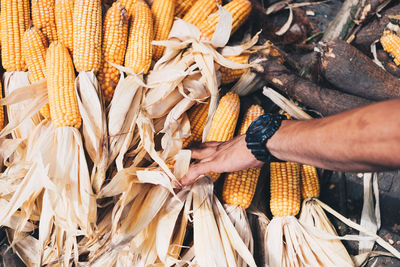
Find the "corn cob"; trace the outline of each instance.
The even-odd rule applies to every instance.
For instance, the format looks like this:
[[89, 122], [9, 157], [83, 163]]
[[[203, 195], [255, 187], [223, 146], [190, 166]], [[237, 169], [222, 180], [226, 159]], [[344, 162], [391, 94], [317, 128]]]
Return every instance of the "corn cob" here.
[[396, 65], [400, 65], [400, 37], [393, 32], [391, 31], [385, 30], [380, 40], [380, 41], [385, 51], [389, 53], [394, 57], [394, 61]]
[[128, 31], [128, 12], [116, 1], [108, 10], [104, 19], [103, 31], [102, 64], [98, 76], [105, 101], [110, 102], [114, 92], [114, 90], [119, 80], [120, 74], [119, 70], [112, 66], [109, 62], [119, 65], [123, 65], [127, 43]]
[[[261, 169], [259, 168], [250, 168], [245, 170], [229, 173], [226, 177], [224, 183], [222, 196], [225, 203], [231, 205], [240, 206], [247, 210], [252, 201], [256, 188]], [[245, 134], [250, 124], [260, 116], [264, 114], [264, 110], [260, 106], [256, 105], [252, 105], [246, 112], [244, 120], [241, 125], [239, 133], [240, 135]]]
[[99, 69], [101, 62], [101, 37], [102, 27], [101, 0], [75, 0], [73, 18], [73, 31], [74, 35], [73, 42], [73, 58], [75, 66], [78, 72], [85, 71], [94, 71], [96, 74]]
[[188, 112], [188, 116], [190, 123], [190, 125], [191, 135], [184, 140], [183, 145], [184, 148], [195, 142], [201, 142], [203, 132], [207, 119], [209, 104], [197, 104], [197, 105], [191, 108]]
[[[154, 0], [151, 9], [153, 15], [154, 23], [154, 40], [166, 40], [172, 27], [174, 19], [175, 3], [176, 0]], [[165, 46], [153, 45], [152, 56], [155, 61], [161, 58], [164, 52]]]
[[[222, 65], [220, 69], [221, 75], [221, 83], [224, 84], [228, 84], [236, 81], [240, 78], [242, 74], [248, 70], [248, 68], [242, 69], [231, 69], [223, 66]], [[244, 54], [237, 56], [233, 56], [227, 57], [228, 60], [242, 64], [248, 64], [249, 54]]]
[[[234, 0], [223, 6], [224, 8], [232, 14], [232, 26], [231, 35], [245, 22], [251, 11], [252, 6], [250, 0]], [[201, 34], [204, 39], [211, 40], [212, 37], [216, 29], [217, 24], [219, 19], [219, 15], [214, 16], [210, 16], [200, 24], [199, 23], [199, 27]]]
[[131, 17], [134, 13], [134, 6], [136, 2], [137, 4], [138, 0], [118, 0], [118, 1], [121, 5], [122, 6], [127, 10], [129, 16]]
[[[28, 69], [29, 78], [31, 83], [37, 82], [45, 78], [46, 64], [46, 50], [48, 46], [47, 39], [38, 28], [34, 26], [26, 31], [23, 37], [22, 45], [23, 49], [23, 55], [25, 59]], [[40, 113], [42, 116], [48, 119], [50, 118], [50, 112], [49, 105], [47, 104], [41, 108]]]
[[125, 66], [131, 69], [135, 73], [142, 73], [146, 74], [150, 68], [152, 56], [152, 47], [151, 43], [153, 39], [153, 23], [151, 11], [147, 4], [142, 1], [138, 1], [134, 6], [134, 16], [130, 28], [129, 35], [128, 46], [125, 58]]
[[197, 0], [176, 0], [176, 3], [175, 16], [181, 18], [184, 16], [193, 5], [196, 1]]
[[300, 194], [300, 164], [291, 162], [271, 162], [270, 167], [270, 194], [271, 192], [270, 205], [271, 211], [273, 216], [283, 217], [288, 216], [293, 216], [297, 215], [300, 209], [300, 203], [301, 199]]
[[6, 71], [26, 71], [26, 65], [23, 58], [22, 51], [22, 40], [24, 32], [27, 30], [30, 24], [30, 17], [29, 0], [1, 0], [1, 22], [0, 20], [1, 27], [1, 41], [2, 43], [1, 47], [2, 65]]
[[185, 15], [183, 18], [183, 20], [196, 26], [198, 26], [205, 20], [206, 20], [209, 15], [217, 11], [218, 9], [217, 5], [221, 5], [222, 1], [220, 0], [197, 0]]
[[55, 18], [55, 0], [32, 0], [32, 21], [33, 25], [39, 29], [44, 35], [48, 39], [49, 43], [57, 40], [57, 34]]
[[318, 176], [316, 168], [312, 166], [306, 165], [301, 165], [301, 177], [302, 185], [301, 189], [303, 198], [305, 199], [310, 198], [319, 197], [320, 193], [320, 189]]
[[67, 126], [79, 128], [81, 124], [81, 117], [78, 106], [76, 92], [74, 87], [75, 79], [75, 74], [73, 64], [67, 48], [62, 43], [54, 42], [49, 46], [46, 58], [46, 75], [47, 81], [49, 102], [52, 120], [56, 128], [57, 127]]
[[73, 20], [74, 4], [74, 0], [55, 0], [55, 17], [57, 32], [58, 41], [64, 44], [68, 49], [72, 56], [73, 50]]
[[[210, 130], [206, 139], [206, 142], [213, 141], [219, 141], [217, 142], [227, 141], [233, 138], [239, 114], [240, 108], [240, 103], [239, 96], [233, 92], [229, 92], [221, 98], [216, 111], [213, 117]], [[206, 175], [210, 176], [214, 180], [218, 179], [220, 175], [219, 173], [211, 173]]]

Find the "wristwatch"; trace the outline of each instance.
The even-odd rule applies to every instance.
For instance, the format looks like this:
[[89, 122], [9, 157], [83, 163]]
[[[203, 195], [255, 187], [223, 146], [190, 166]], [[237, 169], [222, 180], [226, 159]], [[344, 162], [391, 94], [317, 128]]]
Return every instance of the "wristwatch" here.
[[271, 114], [266, 114], [257, 118], [249, 127], [246, 133], [245, 139], [247, 144], [247, 148], [251, 150], [252, 154], [256, 157], [257, 160], [265, 162], [276, 161], [278, 160], [272, 156], [266, 147], [266, 143], [275, 133], [281, 125], [282, 120], [288, 119], [285, 115]]

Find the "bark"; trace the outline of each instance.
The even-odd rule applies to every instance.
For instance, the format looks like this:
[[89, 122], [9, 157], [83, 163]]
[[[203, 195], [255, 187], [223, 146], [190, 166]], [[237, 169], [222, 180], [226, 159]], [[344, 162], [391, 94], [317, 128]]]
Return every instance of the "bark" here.
[[274, 57], [258, 53], [257, 53], [252, 55], [249, 61], [250, 62], [256, 61], [258, 63], [252, 70], [260, 75], [271, 86], [282, 91], [292, 98], [319, 112], [324, 116], [335, 114], [347, 110], [371, 103], [372, 101], [359, 97], [322, 87], [295, 74]]
[[377, 101], [390, 99], [400, 96], [399, 80], [395, 77], [378, 66], [367, 56], [351, 45], [342, 40], [337, 40], [328, 43], [321, 55], [321, 67], [322, 75], [333, 85], [337, 88], [346, 93]]

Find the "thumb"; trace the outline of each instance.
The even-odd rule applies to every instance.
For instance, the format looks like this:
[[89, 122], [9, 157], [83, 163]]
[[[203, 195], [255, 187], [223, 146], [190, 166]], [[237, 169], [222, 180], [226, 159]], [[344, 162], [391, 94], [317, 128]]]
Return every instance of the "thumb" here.
[[185, 176], [184, 176], [178, 181], [183, 185], [181, 186], [186, 186], [191, 184], [194, 182], [198, 179], [200, 175], [205, 174], [212, 171], [215, 164], [216, 163], [213, 160], [207, 161], [196, 163], [198, 164], [191, 165], [188, 171]]

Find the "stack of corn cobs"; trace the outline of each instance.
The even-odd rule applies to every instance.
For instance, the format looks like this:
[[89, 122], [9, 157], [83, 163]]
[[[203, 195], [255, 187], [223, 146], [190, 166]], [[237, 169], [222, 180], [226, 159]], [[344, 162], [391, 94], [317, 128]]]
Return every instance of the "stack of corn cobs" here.
[[[234, 0], [222, 6], [219, 0], [155, 0], [150, 4], [140, 0], [123, 0], [102, 4], [100, 0], [1, 0], [1, 56], [5, 73], [3, 79], [4, 98], [0, 102], [5, 107], [8, 123], [4, 123], [3, 107], [0, 113], [0, 124], [3, 128], [0, 133], [0, 225], [5, 227], [10, 245], [27, 266], [145, 266], [149, 265], [254, 266], [252, 233], [247, 219], [246, 210], [252, 202], [260, 170], [250, 169], [226, 175], [221, 202], [213, 193], [213, 183], [221, 174], [212, 173], [188, 187], [179, 190], [174, 186], [186, 172], [190, 163], [190, 150], [184, 149], [197, 141], [226, 141], [233, 138], [240, 110], [239, 92], [229, 92], [220, 98], [219, 91], [220, 85], [234, 82], [251, 66], [246, 63], [251, 52], [262, 50], [268, 54], [270, 44], [257, 45], [258, 35], [232, 47], [227, 45], [229, 38], [243, 23], [250, 14], [252, 4], [247, 0]], [[321, 208], [314, 199], [320, 193], [315, 168], [294, 163], [276, 163], [271, 165], [271, 211], [275, 217], [265, 231], [265, 262], [271, 266], [333, 265], [352, 266], [351, 260]], [[252, 106], [247, 111], [238, 134], [244, 134], [252, 121], [264, 113], [260, 106]], [[299, 212], [301, 189], [306, 200], [300, 222], [294, 216]], [[319, 238], [322, 231], [327, 238]]]

